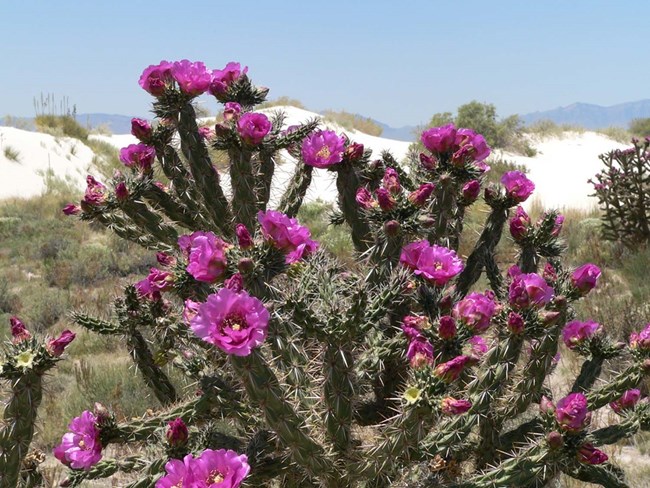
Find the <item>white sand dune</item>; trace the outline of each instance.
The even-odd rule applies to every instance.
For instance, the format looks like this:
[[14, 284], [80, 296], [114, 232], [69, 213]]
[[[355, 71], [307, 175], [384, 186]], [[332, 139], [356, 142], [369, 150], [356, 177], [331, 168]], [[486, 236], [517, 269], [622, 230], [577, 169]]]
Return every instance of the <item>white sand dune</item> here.
[[[627, 146], [595, 132], [566, 132], [563, 136], [544, 139], [531, 139], [531, 144], [538, 152], [533, 158], [496, 151], [494, 156], [500, 156], [528, 167], [529, 176], [536, 186], [533, 200], [537, 200], [547, 208], [562, 208], [569, 207], [587, 209], [596, 205], [596, 200], [589, 196], [593, 189], [586, 181], [601, 169], [599, 154]], [[91, 170], [92, 150], [78, 140], [5, 127], [0, 127], [0, 199], [10, 197], [28, 197], [40, 194], [45, 188], [42, 174], [49, 169], [57, 176], [68, 180], [82, 190], [85, 186], [85, 176]], [[408, 142], [376, 137], [353, 130], [347, 130], [335, 124], [323, 120], [319, 114], [289, 106], [284, 106], [262, 110], [268, 114], [279, 110], [285, 113], [285, 126], [295, 125], [316, 118], [320, 118], [322, 127], [346, 134], [350, 140], [362, 144], [373, 151], [373, 155], [378, 158], [383, 150], [389, 151], [399, 160], [404, 159], [409, 146]], [[306, 200], [336, 201], [337, 195], [334, 173], [316, 168]], [[277, 164], [272, 187], [272, 201], [277, 202], [294, 170], [296, 162], [283, 150], [280, 155], [283, 164]], [[106, 142], [118, 148], [138, 142], [131, 134], [110, 135], [91, 135], [92, 138]], [[7, 147], [19, 153], [18, 161], [12, 161], [4, 155]], [[228, 175], [223, 175], [224, 186], [228, 186]], [[209, 123], [211, 119], [201, 119], [202, 124]]]

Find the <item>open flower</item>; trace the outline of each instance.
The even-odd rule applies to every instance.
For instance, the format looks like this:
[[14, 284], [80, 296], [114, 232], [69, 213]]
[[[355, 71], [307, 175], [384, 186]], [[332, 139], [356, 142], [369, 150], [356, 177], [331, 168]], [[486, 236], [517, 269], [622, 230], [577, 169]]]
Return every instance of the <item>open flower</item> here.
[[90, 206], [95, 206], [100, 205], [105, 202], [106, 196], [106, 186], [99, 182], [92, 176], [88, 175], [86, 179], [87, 183], [87, 187], [81, 203]]
[[448, 384], [458, 378], [466, 366], [473, 361], [471, 357], [462, 355], [456, 357], [449, 361], [439, 364], [434, 370], [433, 374]]
[[181, 236], [178, 241], [182, 251], [188, 258], [189, 263], [186, 269], [188, 273], [194, 277], [197, 281], [212, 283], [221, 277], [225, 271], [227, 260], [226, 262], [225, 249], [226, 243], [211, 232], [203, 232], [197, 231], [190, 235]]
[[241, 455], [231, 450], [222, 449], [218, 450], [206, 449], [195, 461], [192, 469], [195, 482], [197, 487], [230, 488], [236, 488], [240, 486], [243, 480], [248, 474], [250, 470], [246, 455]]
[[449, 415], [458, 415], [462, 414], [466, 412], [471, 408], [472, 404], [469, 400], [461, 399], [455, 399], [451, 397], [447, 397], [442, 400], [441, 405], [441, 410], [444, 414]]
[[305, 164], [319, 168], [326, 168], [340, 163], [343, 159], [343, 155], [345, 150], [344, 139], [331, 130], [320, 130], [313, 133], [304, 140], [301, 147], [301, 154]]
[[582, 393], [571, 393], [559, 401], [556, 406], [555, 414], [557, 422], [561, 425], [563, 429], [573, 432], [578, 432], [587, 426], [590, 420], [591, 415], [587, 409], [587, 399]]
[[453, 149], [455, 144], [457, 131], [453, 123], [445, 126], [430, 128], [424, 131], [421, 135], [421, 141], [426, 148], [431, 152], [439, 154], [446, 153]]
[[650, 323], [648, 323], [642, 331], [638, 333], [634, 332], [630, 334], [630, 345], [632, 348], [645, 350], [650, 349]]
[[248, 67], [241, 68], [240, 63], [230, 62], [221, 70], [213, 70], [212, 75], [212, 81], [209, 88], [210, 93], [218, 98], [222, 95], [225, 94], [229, 86], [247, 73]]
[[447, 248], [435, 245], [431, 246], [426, 239], [408, 244], [402, 250], [400, 257], [400, 263], [408, 268], [412, 269], [415, 274], [438, 286], [443, 286], [462, 271], [463, 264], [454, 251]]
[[150, 169], [155, 158], [156, 153], [154, 148], [145, 144], [132, 144], [120, 150], [119, 159], [126, 167], [135, 167], [145, 171]]
[[534, 183], [527, 178], [525, 174], [519, 171], [511, 171], [506, 173], [501, 177], [501, 182], [504, 186], [509, 197], [517, 203], [525, 202], [535, 189]]
[[76, 335], [72, 331], [68, 330], [64, 330], [58, 338], [52, 339], [47, 343], [46, 348], [49, 354], [55, 357], [60, 357], [63, 353], [68, 345], [75, 339]]
[[16, 368], [20, 368], [24, 370], [27, 369], [31, 369], [33, 366], [33, 362], [35, 358], [35, 353], [30, 350], [26, 350], [19, 353], [15, 356], [15, 364]]
[[157, 65], [151, 65], [145, 68], [139, 80], [139, 85], [147, 92], [155, 96], [159, 96], [163, 94], [166, 88], [172, 81], [171, 71], [172, 69], [172, 63], [166, 61], [162, 61]]
[[550, 302], [554, 296], [554, 290], [546, 282], [542, 277], [534, 273], [526, 274], [522, 274], [515, 275], [509, 289], [509, 301], [511, 306], [515, 308], [526, 308], [528, 307], [541, 308]]
[[182, 461], [177, 459], [170, 459], [165, 465], [165, 470], [167, 474], [156, 482], [155, 488], [180, 488], [200, 486], [194, 482], [193, 473], [193, 467], [195, 463], [195, 460], [192, 454], [189, 454], [184, 457]]
[[94, 414], [89, 411], [84, 411], [81, 416], [73, 419], [68, 426], [69, 432], [63, 436], [61, 444], [54, 449], [53, 453], [56, 458], [64, 464], [74, 469], [81, 469], [88, 470], [100, 460], [102, 456], [102, 446], [99, 437], [100, 433], [96, 423], [96, 418]]
[[410, 340], [407, 352], [407, 358], [409, 359], [411, 367], [418, 369], [426, 365], [429, 365], [433, 363], [433, 347], [429, 341], [422, 335], [418, 335]]
[[562, 338], [565, 344], [569, 349], [573, 349], [586, 341], [597, 333], [601, 327], [598, 323], [591, 321], [582, 322], [578, 321], [572, 321], [565, 326], [562, 332]]
[[628, 390], [617, 400], [609, 404], [612, 409], [617, 413], [621, 413], [622, 411], [630, 409], [634, 407], [641, 397], [641, 393], [638, 388]]
[[574, 270], [571, 276], [571, 281], [575, 289], [583, 296], [589, 293], [592, 289], [596, 287], [598, 281], [601, 275], [601, 271], [599, 267], [591, 263], [587, 263]]
[[207, 70], [203, 62], [191, 62], [185, 59], [174, 63], [171, 68], [171, 74], [179, 86], [183, 93], [193, 96], [197, 96], [207, 91], [212, 81], [212, 75]]
[[245, 143], [252, 145], [257, 145], [261, 143], [266, 135], [271, 131], [271, 123], [266, 115], [259, 113], [252, 113], [248, 112], [241, 116], [237, 122], [237, 129], [240, 136]]
[[198, 337], [216, 346], [227, 353], [242, 356], [250, 354], [252, 350], [264, 341], [266, 337], [270, 315], [262, 302], [244, 291], [238, 293], [224, 287], [218, 293], [209, 295], [205, 303], [201, 304], [197, 314], [190, 322], [190, 327]]
[[295, 218], [290, 218], [280, 212], [269, 210], [265, 212], [259, 211], [258, 217], [264, 237], [275, 247], [287, 254], [286, 258], [286, 262], [290, 264], [298, 261], [317, 250], [319, 246], [318, 242], [311, 239], [311, 234], [308, 228], [300, 225]]
[[473, 332], [480, 333], [486, 330], [489, 326], [496, 307], [495, 302], [483, 294], [476, 292], [468, 294], [463, 300], [456, 303], [453, 310], [453, 315], [456, 320], [461, 322]]

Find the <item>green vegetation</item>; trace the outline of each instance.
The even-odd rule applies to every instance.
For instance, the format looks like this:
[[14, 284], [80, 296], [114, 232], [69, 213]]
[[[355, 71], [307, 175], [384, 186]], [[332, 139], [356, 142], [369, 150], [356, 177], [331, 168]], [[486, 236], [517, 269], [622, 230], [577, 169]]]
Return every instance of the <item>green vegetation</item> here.
[[306, 109], [305, 105], [300, 101], [296, 99], [286, 96], [282, 96], [277, 99], [266, 101], [258, 105], [258, 109], [272, 108], [278, 106], [291, 106], [302, 109]]
[[366, 134], [377, 136], [381, 136], [383, 129], [373, 120], [356, 114], [352, 114], [345, 111], [337, 111], [327, 110], [323, 112], [324, 121], [328, 121], [333, 122], [348, 130], [357, 130]]
[[631, 133], [635, 136], [640, 137], [645, 137], [650, 136], [650, 118], [638, 118], [631, 121], [629, 125], [629, 129]]
[[88, 138], [88, 131], [76, 121], [74, 117], [70, 115], [54, 115], [45, 114], [41, 115], [37, 115], [34, 120], [36, 128], [41, 132], [47, 133], [56, 137], [65, 136], [75, 138], [85, 142]]
[[3, 149], [4, 155], [5, 157], [11, 161], [18, 162], [20, 162], [20, 152], [11, 146], [9, 145], [5, 145]]

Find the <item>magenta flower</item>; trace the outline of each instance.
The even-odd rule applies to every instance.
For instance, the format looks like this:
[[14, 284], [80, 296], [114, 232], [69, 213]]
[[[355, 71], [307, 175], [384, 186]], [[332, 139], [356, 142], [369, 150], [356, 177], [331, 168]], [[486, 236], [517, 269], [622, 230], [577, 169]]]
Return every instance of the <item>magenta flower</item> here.
[[650, 349], [650, 323], [645, 326], [645, 327], [642, 331], [638, 333], [634, 332], [630, 334], [630, 346], [635, 349], [641, 349], [643, 350]]
[[190, 326], [192, 320], [198, 314], [201, 303], [200, 302], [196, 302], [190, 299], [186, 299], [184, 303], [183, 320], [186, 325]]
[[170, 446], [175, 447], [182, 446], [186, 445], [189, 437], [188, 429], [184, 421], [180, 418], [176, 418], [175, 420], [168, 422], [168, 428], [166, 432], [166, 438]]
[[153, 301], [157, 301], [161, 299], [160, 291], [154, 288], [149, 280], [146, 278], [137, 282], [134, 286], [139, 296]]
[[528, 274], [520, 274], [514, 277], [509, 289], [509, 303], [514, 308], [526, 308], [528, 307], [541, 308], [550, 302], [554, 296], [554, 290], [546, 282], [542, 277], [534, 273]]
[[556, 271], [552, 264], [548, 261], [545, 266], [543, 271], [542, 276], [547, 282], [553, 282], [557, 281], [558, 276]]
[[130, 194], [125, 182], [123, 181], [117, 184], [115, 188], [115, 195], [118, 201], [124, 201], [128, 198]]
[[387, 190], [392, 194], [399, 194], [401, 191], [401, 186], [398, 174], [395, 169], [391, 168], [387, 168], [385, 171], [382, 182], [383, 187]]
[[234, 451], [222, 449], [218, 450], [206, 449], [194, 462], [192, 469], [196, 485], [191, 485], [196, 487], [217, 488], [238, 488], [250, 471], [250, 467], [247, 461], [247, 455], [240, 455]]
[[510, 221], [509, 226], [511, 235], [515, 241], [519, 241], [526, 236], [531, 225], [531, 219], [522, 207], [518, 206], [513, 217]]
[[472, 362], [472, 358], [462, 355], [456, 357], [449, 361], [440, 364], [434, 369], [433, 374], [445, 382], [449, 383], [457, 379], [468, 364]]
[[525, 174], [519, 171], [506, 172], [501, 178], [501, 182], [504, 186], [506, 190], [506, 194], [517, 203], [524, 202], [534, 191], [535, 187], [534, 183], [527, 178]]
[[100, 432], [96, 424], [96, 418], [94, 414], [88, 411], [84, 411], [81, 416], [73, 419], [70, 423], [68, 427], [70, 431], [63, 436], [61, 444], [53, 450], [53, 454], [59, 461], [73, 469], [81, 469], [88, 470], [102, 458], [102, 447], [99, 436]]
[[370, 192], [364, 187], [361, 187], [357, 190], [355, 199], [359, 206], [367, 210], [379, 204], [373, 198]]
[[236, 273], [224, 281], [224, 287], [229, 289], [237, 293], [243, 290], [244, 284], [243, 278], [240, 273]]
[[337, 164], [342, 161], [345, 148], [344, 138], [337, 135], [334, 131], [328, 130], [320, 130], [313, 133], [304, 139], [301, 148], [302, 159], [307, 165], [319, 168], [327, 168]]
[[137, 118], [132, 118], [131, 123], [131, 134], [141, 141], [144, 142], [148, 141], [152, 135], [152, 128], [149, 122], [143, 119]]
[[491, 151], [483, 136], [474, 132], [472, 129], [461, 128], [457, 130], [454, 143], [459, 148], [454, 155], [452, 159], [460, 159], [464, 160], [469, 157], [472, 161], [479, 162], [485, 160], [490, 154]]
[[453, 149], [454, 149], [456, 139], [457, 131], [453, 123], [444, 126], [431, 128], [424, 131], [421, 135], [421, 140], [424, 146], [431, 152], [439, 154], [446, 153]]
[[120, 150], [119, 159], [126, 167], [135, 167], [146, 171], [151, 168], [151, 167], [156, 155], [154, 148], [145, 144], [132, 144]]
[[598, 281], [601, 275], [601, 271], [599, 267], [591, 263], [587, 263], [574, 270], [571, 276], [571, 281], [575, 289], [583, 296], [589, 293], [592, 289], [596, 287]]
[[63, 207], [62, 212], [66, 215], [76, 215], [80, 213], [81, 212], [81, 208], [77, 205], [70, 203]]
[[156, 259], [158, 263], [162, 266], [168, 267], [172, 266], [176, 264], [176, 258], [164, 252], [157, 252], [156, 255]]
[[258, 221], [260, 222], [262, 232], [266, 240], [270, 242], [275, 247], [287, 254], [286, 259], [287, 264], [295, 263], [317, 250], [319, 246], [318, 242], [311, 239], [311, 234], [308, 228], [300, 225], [295, 218], [290, 218], [280, 212], [270, 210], [258, 213]]
[[617, 413], [620, 413], [625, 410], [632, 409], [640, 399], [641, 393], [638, 388], [628, 390], [617, 400], [609, 404], [612, 409]]
[[428, 170], [431, 171], [435, 170], [438, 164], [438, 162], [436, 158], [425, 154], [426, 153], [420, 153], [419, 155], [419, 159], [422, 166], [423, 167]]
[[199, 137], [200, 136], [202, 140], [207, 141], [208, 141], [214, 137], [215, 137], [215, 130], [210, 127], [205, 126], [198, 128]]
[[228, 121], [237, 118], [241, 112], [241, 105], [236, 102], [226, 102], [224, 108], [224, 120]]
[[407, 351], [407, 357], [410, 361], [411, 367], [418, 369], [426, 365], [431, 365], [433, 362], [433, 347], [429, 341], [422, 335], [419, 335], [411, 339]]
[[345, 156], [347, 160], [351, 161], [355, 161], [359, 159], [363, 156], [364, 152], [364, 145], [357, 143], [351, 143], [345, 150]]
[[509, 331], [514, 334], [519, 334], [523, 332], [525, 324], [523, 318], [520, 314], [511, 311], [508, 316], [507, 326]]
[[559, 214], [556, 217], [555, 221], [554, 226], [551, 232], [551, 236], [556, 237], [558, 237], [561, 231], [565, 218], [563, 215]]
[[555, 413], [556, 419], [563, 429], [573, 432], [578, 432], [588, 425], [591, 416], [587, 409], [587, 399], [582, 393], [572, 393], [563, 398], [557, 403]]
[[262, 343], [266, 337], [270, 315], [262, 302], [244, 291], [237, 293], [227, 288], [223, 288], [218, 293], [209, 295], [205, 303], [200, 305], [198, 313], [191, 321], [190, 327], [198, 337], [216, 346], [228, 354], [243, 356], [249, 355], [253, 349]]
[[384, 187], [380, 187], [375, 192], [377, 199], [378, 204], [381, 209], [385, 211], [390, 211], [395, 206], [396, 202], [394, 198], [390, 192]]
[[188, 95], [197, 96], [207, 91], [212, 81], [212, 76], [207, 70], [203, 62], [191, 62], [185, 59], [172, 64], [171, 74], [179, 86], [182, 92]]
[[420, 207], [424, 205], [427, 201], [435, 189], [435, 185], [432, 183], [424, 183], [419, 186], [419, 188], [410, 193], [407, 198], [412, 203], [416, 206]]
[[266, 135], [271, 131], [271, 123], [266, 115], [259, 113], [246, 113], [240, 117], [237, 123], [237, 129], [239, 134], [243, 141], [250, 145], [257, 145], [261, 143]]
[[155, 96], [159, 96], [163, 94], [166, 88], [172, 81], [171, 70], [172, 72], [172, 63], [166, 61], [162, 61], [157, 65], [150, 65], [144, 70], [139, 80], [139, 85], [147, 92]]
[[462, 195], [465, 200], [470, 203], [474, 202], [478, 197], [480, 193], [481, 188], [479, 180], [471, 180], [464, 185], [462, 189]]
[[595, 465], [601, 464], [607, 461], [608, 457], [605, 453], [596, 448], [590, 443], [585, 443], [579, 448], [577, 455], [578, 459], [581, 463]]
[[181, 236], [178, 241], [182, 251], [187, 256], [189, 263], [186, 269], [188, 273], [194, 277], [197, 281], [212, 283], [222, 276], [225, 271], [227, 262], [225, 253], [226, 243], [211, 232], [203, 232], [197, 231], [190, 235]]
[[9, 320], [10, 322], [10, 327], [12, 338], [12, 343], [16, 344], [23, 341], [30, 339], [32, 335], [27, 329], [21, 320], [16, 316], [11, 316]]
[[155, 488], [186, 488], [202, 486], [195, 482], [193, 475], [193, 469], [196, 461], [191, 454], [187, 454], [182, 461], [177, 459], [170, 459], [165, 465], [166, 476], [159, 479], [156, 483]]
[[213, 70], [212, 75], [212, 81], [209, 88], [210, 93], [218, 98], [222, 95], [225, 94], [229, 86], [236, 81], [243, 75], [247, 73], [249, 67], [245, 67], [242, 71], [240, 63], [233, 62], [229, 62], [223, 70]]
[[238, 241], [238, 245], [243, 249], [248, 249], [254, 246], [254, 243], [250, 233], [244, 224], [237, 224], [235, 232], [236, 232], [236, 236]]
[[601, 327], [598, 323], [591, 321], [582, 322], [578, 321], [572, 321], [567, 324], [562, 331], [562, 338], [566, 346], [570, 349], [574, 349], [595, 335], [599, 331]]
[[480, 333], [485, 331], [489, 327], [493, 314], [494, 316], [496, 306], [493, 300], [480, 293], [474, 292], [469, 294], [462, 300], [456, 303], [453, 310], [453, 314], [454, 318], [462, 323], [473, 332]]
[[423, 316], [408, 315], [403, 318], [401, 327], [403, 332], [409, 339], [413, 339], [420, 335], [421, 331], [426, 328], [430, 328], [430, 324], [427, 318]]
[[442, 400], [441, 405], [441, 410], [443, 414], [450, 415], [458, 415], [462, 414], [466, 412], [472, 407], [472, 403], [470, 401], [463, 399], [455, 399], [451, 397], [447, 397]]
[[56, 357], [60, 357], [63, 353], [68, 345], [75, 339], [76, 335], [72, 331], [68, 330], [64, 330], [59, 337], [55, 339], [51, 339], [46, 345], [46, 349], [51, 356]]
[[476, 363], [488, 350], [488, 346], [484, 338], [477, 335], [471, 337], [468, 341], [469, 350], [467, 355]]
[[438, 334], [441, 339], [447, 340], [452, 339], [456, 337], [457, 331], [455, 320], [450, 316], [442, 316], [439, 320]]
[[88, 175], [86, 179], [87, 183], [87, 187], [83, 198], [81, 203], [90, 206], [95, 206], [103, 204], [106, 198], [106, 186], [99, 182], [92, 176]]
[[454, 277], [461, 272], [464, 266], [454, 251], [447, 248], [435, 245], [431, 246], [426, 240], [411, 243], [403, 247], [400, 257], [400, 263], [408, 268], [412, 269], [415, 274], [438, 286], [443, 286]]

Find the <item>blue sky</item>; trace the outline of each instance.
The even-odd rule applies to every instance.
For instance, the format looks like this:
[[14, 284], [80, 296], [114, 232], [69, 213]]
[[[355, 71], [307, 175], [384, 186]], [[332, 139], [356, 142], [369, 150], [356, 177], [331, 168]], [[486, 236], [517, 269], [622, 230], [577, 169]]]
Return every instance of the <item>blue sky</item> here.
[[[649, 98], [650, 65], [643, 60], [649, 39], [646, 1], [551, 0], [527, 1], [383, 1], [260, 1], [137, 1], [7, 0], [0, 2], [0, 34], [2, 45], [0, 115], [34, 116], [32, 98], [42, 92], [68, 96], [80, 113], [99, 112], [147, 116], [151, 98], [136, 84], [142, 69], [163, 59], [203, 61], [211, 68], [221, 68], [230, 60], [246, 64], [255, 83], [271, 87], [270, 98], [286, 95], [300, 100], [311, 110], [341, 109], [369, 116], [394, 126], [423, 123], [435, 112], [450, 111], [473, 99], [496, 104], [500, 116], [549, 109], [579, 101], [607, 105]], [[206, 98], [206, 106], [214, 112], [219, 108], [215, 101]]]

